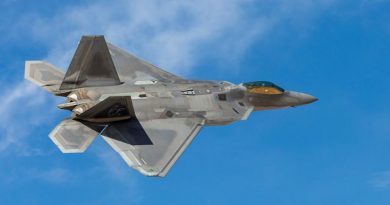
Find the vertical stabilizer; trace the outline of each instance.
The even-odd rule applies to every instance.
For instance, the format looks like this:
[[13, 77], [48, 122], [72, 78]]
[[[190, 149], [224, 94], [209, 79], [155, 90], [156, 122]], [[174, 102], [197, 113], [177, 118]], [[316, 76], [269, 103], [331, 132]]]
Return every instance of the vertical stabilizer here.
[[84, 87], [105, 86], [119, 85], [121, 83], [109, 51], [105, 40], [103, 36], [83, 36], [81, 39], [75, 54], [68, 69], [59, 90], [70, 90]]

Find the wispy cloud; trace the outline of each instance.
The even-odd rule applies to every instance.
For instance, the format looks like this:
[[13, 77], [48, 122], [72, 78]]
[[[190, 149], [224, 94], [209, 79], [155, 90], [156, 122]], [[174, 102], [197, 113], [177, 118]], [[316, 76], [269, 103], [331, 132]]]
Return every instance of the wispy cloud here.
[[196, 65], [202, 57], [211, 56], [234, 62], [255, 42], [263, 39], [265, 35], [269, 34], [279, 25], [283, 23], [300, 26], [319, 11], [332, 5], [335, 1], [329, 0], [312, 1], [308, 0], [300, 0], [292, 2], [287, 0], [270, 1], [234, 0], [221, 0], [209, 1], [205, 0], [193, 1], [164, 1], [160, 0], [148, 1], [137, 0], [133, 1], [115, 0], [117, 1], [98, 0], [86, 5], [66, 7], [63, 11], [51, 17], [37, 16], [28, 26], [36, 39], [50, 46], [48, 59], [61, 67], [67, 66], [81, 35], [94, 34], [104, 34], [108, 40], [150, 60], [154, 63], [175, 72], [186, 74]]
[[[111, 173], [110, 177], [116, 178], [117, 180], [124, 181], [131, 179], [133, 180], [132, 174], [136, 173], [131, 170], [131, 169], [115, 151], [110, 148], [108, 144], [107, 143], [105, 147], [98, 147], [98, 148], [94, 150], [94, 152], [99, 158], [102, 163], [103, 163], [105, 170]], [[132, 184], [134, 183], [129, 183]]]
[[72, 182], [75, 178], [76, 176], [68, 170], [64, 168], [57, 167], [47, 170], [36, 169], [32, 169], [27, 173], [26, 173], [30, 178], [35, 179], [41, 180], [50, 183], [59, 184]]
[[[88, 5], [67, 8], [60, 14], [52, 18], [41, 18], [33, 22], [33, 32], [37, 38], [49, 42], [53, 47], [49, 52], [48, 59], [55, 61], [62, 66], [67, 66], [70, 58], [81, 35], [90, 34], [104, 34], [108, 40], [127, 48], [153, 61], [157, 64], [180, 73], [187, 73], [202, 54], [195, 52], [200, 49], [214, 55], [230, 50], [232, 57], [246, 49], [255, 38], [266, 30], [272, 22], [266, 19], [253, 18], [245, 12], [245, 8], [251, 5], [251, 1], [226, 0], [207, 1], [203, 0], [194, 2], [186, 1], [125, 1], [119, 0], [114, 2], [102, 0]], [[212, 45], [213, 49], [203, 49]]]
[[28, 146], [33, 140], [37, 140], [37, 138], [29, 138], [37, 126], [41, 126], [50, 121], [53, 117], [48, 115], [54, 110], [54, 107], [48, 107], [47, 104], [54, 101], [48, 99], [44, 92], [39, 87], [27, 82], [21, 82], [17, 84], [9, 87], [8, 88], [4, 86], [5, 90], [3, 90], [5, 97], [0, 108], [0, 127], [1, 131], [0, 138], [0, 151], [1, 155], [7, 154], [32, 155], [41, 154], [40, 150]]
[[369, 184], [374, 187], [377, 188], [381, 188], [381, 189], [385, 188], [389, 188], [390, 186], [390, 171], [384, 171], [382, 172], [374, 173], [372, 177], [369, 181]]

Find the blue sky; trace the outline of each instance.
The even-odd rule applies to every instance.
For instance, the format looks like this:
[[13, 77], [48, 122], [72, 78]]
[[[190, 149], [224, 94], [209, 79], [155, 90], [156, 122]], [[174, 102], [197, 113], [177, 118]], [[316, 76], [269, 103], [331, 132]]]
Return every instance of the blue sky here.
[[[390, 74], [390, 1], [384, 0], [316, 0], [277, 1], [225, 0], [187, 2], [181, 1], [110, 1], [106, 0], [84, 1], [31, 1], [5, 0], [0, 3], [0, 86], [3, 94], [0, 112], [0, 204], [211, 204], [268, 204], [272, 205], [291, 204], [307, 205], [316, 204], [390, 204], [390, 119], [388, 82]], [[253, 113], [247, 121], [242, 121], [226, 126], [204, 128], [166, 178], [147, 178], [127, 167], [120, 157], [101, 139], [97, 139], [85, 153], [80, 155], [63, 155], [46, 135], [69, 113], [54, 108], [61, 101], [23, 80], [24, 60], [46, 60], [59, 67], [66, 68], [81, 36], [86, 34], [104, 34], [107, 40], [165, 69], [192, 79], [226, 80], [236, 83], [257, 80], [271, 80], [286, 89], [306, 92], [321, 98], [317, 103], [302, 107]]]

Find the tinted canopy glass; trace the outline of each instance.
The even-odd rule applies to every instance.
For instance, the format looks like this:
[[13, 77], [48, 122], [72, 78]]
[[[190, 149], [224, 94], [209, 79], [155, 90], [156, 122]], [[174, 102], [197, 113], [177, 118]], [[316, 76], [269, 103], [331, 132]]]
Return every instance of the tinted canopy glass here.
[[251, 82], [243, 83], [243, 84], [248, 90], [248, 92], [258, 94], [270, 94], [268, 95], [277, 94], [282, 94], [284, 91], [284, 89], [278, 86], [271, 82], [265, 81], [253, 81], [255, 82]]

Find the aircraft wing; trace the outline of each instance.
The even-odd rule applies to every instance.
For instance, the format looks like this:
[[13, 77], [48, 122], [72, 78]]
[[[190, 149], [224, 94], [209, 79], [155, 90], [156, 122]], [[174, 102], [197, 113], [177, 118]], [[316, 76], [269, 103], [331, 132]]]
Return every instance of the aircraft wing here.
[[167, 83], [172, 82], [176, 82], [181, 81], [184, 79], [168, 72], [134, 56], [123, 50], [111, 44], [107, 43], [112, 58], [115, 66], [122, 82], [130, 83], [134, 83], [137, 81], [153, 81], [153, 80]]
[[122, 158], [126, 161], [128, 165], [145, 175], [150, 176], [157, 176], [164, 177], [182, 154], [200, 130], [204, 122], [204, 119], [196, 118], [183, 118], [161, 119], [156, 119], [145, 121], [139, 121], [134, 118], [130, 120], [113, 123], [106, 128], [101, 134], [106, 142], [112, 146], [114, 150], [120, 154]]

